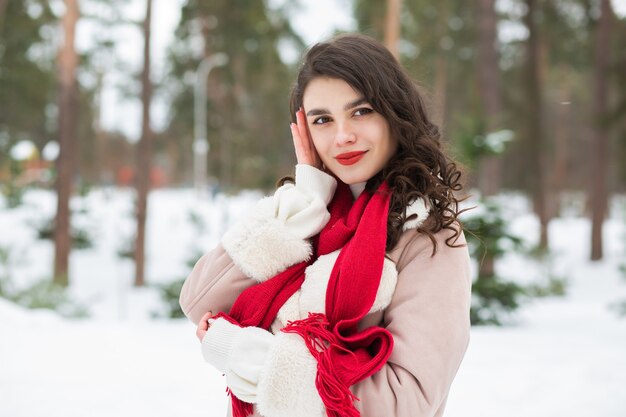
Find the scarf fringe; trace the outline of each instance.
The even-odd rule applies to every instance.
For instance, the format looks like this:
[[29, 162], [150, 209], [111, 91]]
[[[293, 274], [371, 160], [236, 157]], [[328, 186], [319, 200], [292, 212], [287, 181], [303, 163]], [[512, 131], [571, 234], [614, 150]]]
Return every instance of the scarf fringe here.
[[286, 333], [295, 333], [302, 337], [308, 349], [317, 361], [316, 387], [325, 406], [328, 417], [359, 417], [360, 413], [354, 406], [354, 402], [359, 400], [350, 390], [348, 386], [339, 379], [334, 367], [330, 352], [335, 348], [354, 356], [353, 352], [340, 345], [335, 334], [328, 329], [329, 323], [325, 315], [320, 313], [310, 313], [306, 319], [288, 322], [286, 327], [281, 330]]

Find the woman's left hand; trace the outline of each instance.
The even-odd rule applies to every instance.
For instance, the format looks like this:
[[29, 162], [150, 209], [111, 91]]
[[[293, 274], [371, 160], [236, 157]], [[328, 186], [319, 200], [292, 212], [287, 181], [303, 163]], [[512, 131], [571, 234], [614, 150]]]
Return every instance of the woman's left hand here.
[[321, 160], [313, 143], [312, 139], [308, 130], [306, 118], [303, 107], [296, 112], [296, 119], [297, 123], [291, 123], [290, 125], [295, 151], [298, 164], [304, 164], [309, 165], [321, 170], [323, 166]]
[[212, 318], [213, 316], [212, 312], [207, 312], [201, 319], [198, 324], [196, 332], [198, 339], [199, 339], [201, 343], [203, 339], [213, 320]]

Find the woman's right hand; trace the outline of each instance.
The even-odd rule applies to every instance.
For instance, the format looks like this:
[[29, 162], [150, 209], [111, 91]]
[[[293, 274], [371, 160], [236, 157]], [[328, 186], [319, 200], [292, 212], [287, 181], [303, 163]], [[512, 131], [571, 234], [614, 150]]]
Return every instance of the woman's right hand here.
[[296, 119], [297, 123], [291, 123], [290, 125], [294, 146], [298, 164], [304, 164], [309, 165], [321, 170], [323, 169], [323, 164], [316, 150], [308, 130], [307, 123], [303, 108], [301, 107], [296, 113]]
[[214, 319], [212, 319], [213, 314], [209, 311], [203, 316], [199, 322], [196, 330], [196, 334], [201, 343], [206, 333], [210, 327]]

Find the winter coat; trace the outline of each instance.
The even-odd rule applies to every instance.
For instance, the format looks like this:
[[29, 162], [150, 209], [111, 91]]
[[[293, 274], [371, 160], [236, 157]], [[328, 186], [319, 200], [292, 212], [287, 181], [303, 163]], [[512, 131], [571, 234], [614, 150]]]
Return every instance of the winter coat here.
[[[418, 214], [418, 219], [408, 222], [398, 244], [387, 254], [375, 303], [359, 325], [361, 329], [374, 325], [386, 328], [394, 336], [394, 347], [388, 362], [378, 372], [351, 387], [352, 392], [360, 399], [355, 404], [363, 417], [395, 416], [399, 417], [442, 416], [450, 388], [468, 346], [470, 325], [469, 316], [471, 283], [468, 252], [463, 234], [457, 239], [454, 249], [445, 243], [452, 232], [444, 229], [434, 235], [437, 250], [434, 256], [431, 238], [414, 230], [428, 214], [424, 202], [419, 200], [406, 210]], [[288, 184], [278, 189], [274, 195], [261, 200], [250, 214], [227, 233], [218, 246], [200, 259], [185, 282], [180, 297], [180, 303], [185, 314], [196, 324], [206, 312], [228, 312], [239, 294], [248, 287], [273, 276], [290, 266], [307, 258], [311, 255], [310, 237], [318, 233], [329, 219], [326, 207], [332, 198], [336, 184], [333, 178], [311, 167], [297, 165], [296, 184]], [[315, 385], [316, 363], [299, 336], [278, 331], [289, 321], [306, 318], [309, 312], [324, 312], [326, 286], [337, 255], [337, 251], [320, 257], [306, 269], [303, 287], [283, 305], [269, 332], [258, 328], [240, 328], [221, 318], [212, 323], [202, 343], [202, 352], [206, 360], [226, 375], [227, 384], [239, 398], [255, 405], [255, 416], [274, 417], [318, 417], [326, 415]], [[354, 195], [360, 193], [365, 185], [352, 187]]]

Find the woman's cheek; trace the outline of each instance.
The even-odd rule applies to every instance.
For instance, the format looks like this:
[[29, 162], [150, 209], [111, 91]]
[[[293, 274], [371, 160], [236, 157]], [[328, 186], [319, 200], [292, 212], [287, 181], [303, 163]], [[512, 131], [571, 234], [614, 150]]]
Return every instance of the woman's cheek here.
[[322, 145], [324, 140], [320, 139], [319, 135], [312, 135], [312, 141], [315, 149], [322, 159], [324, 158], [324, 149]]

